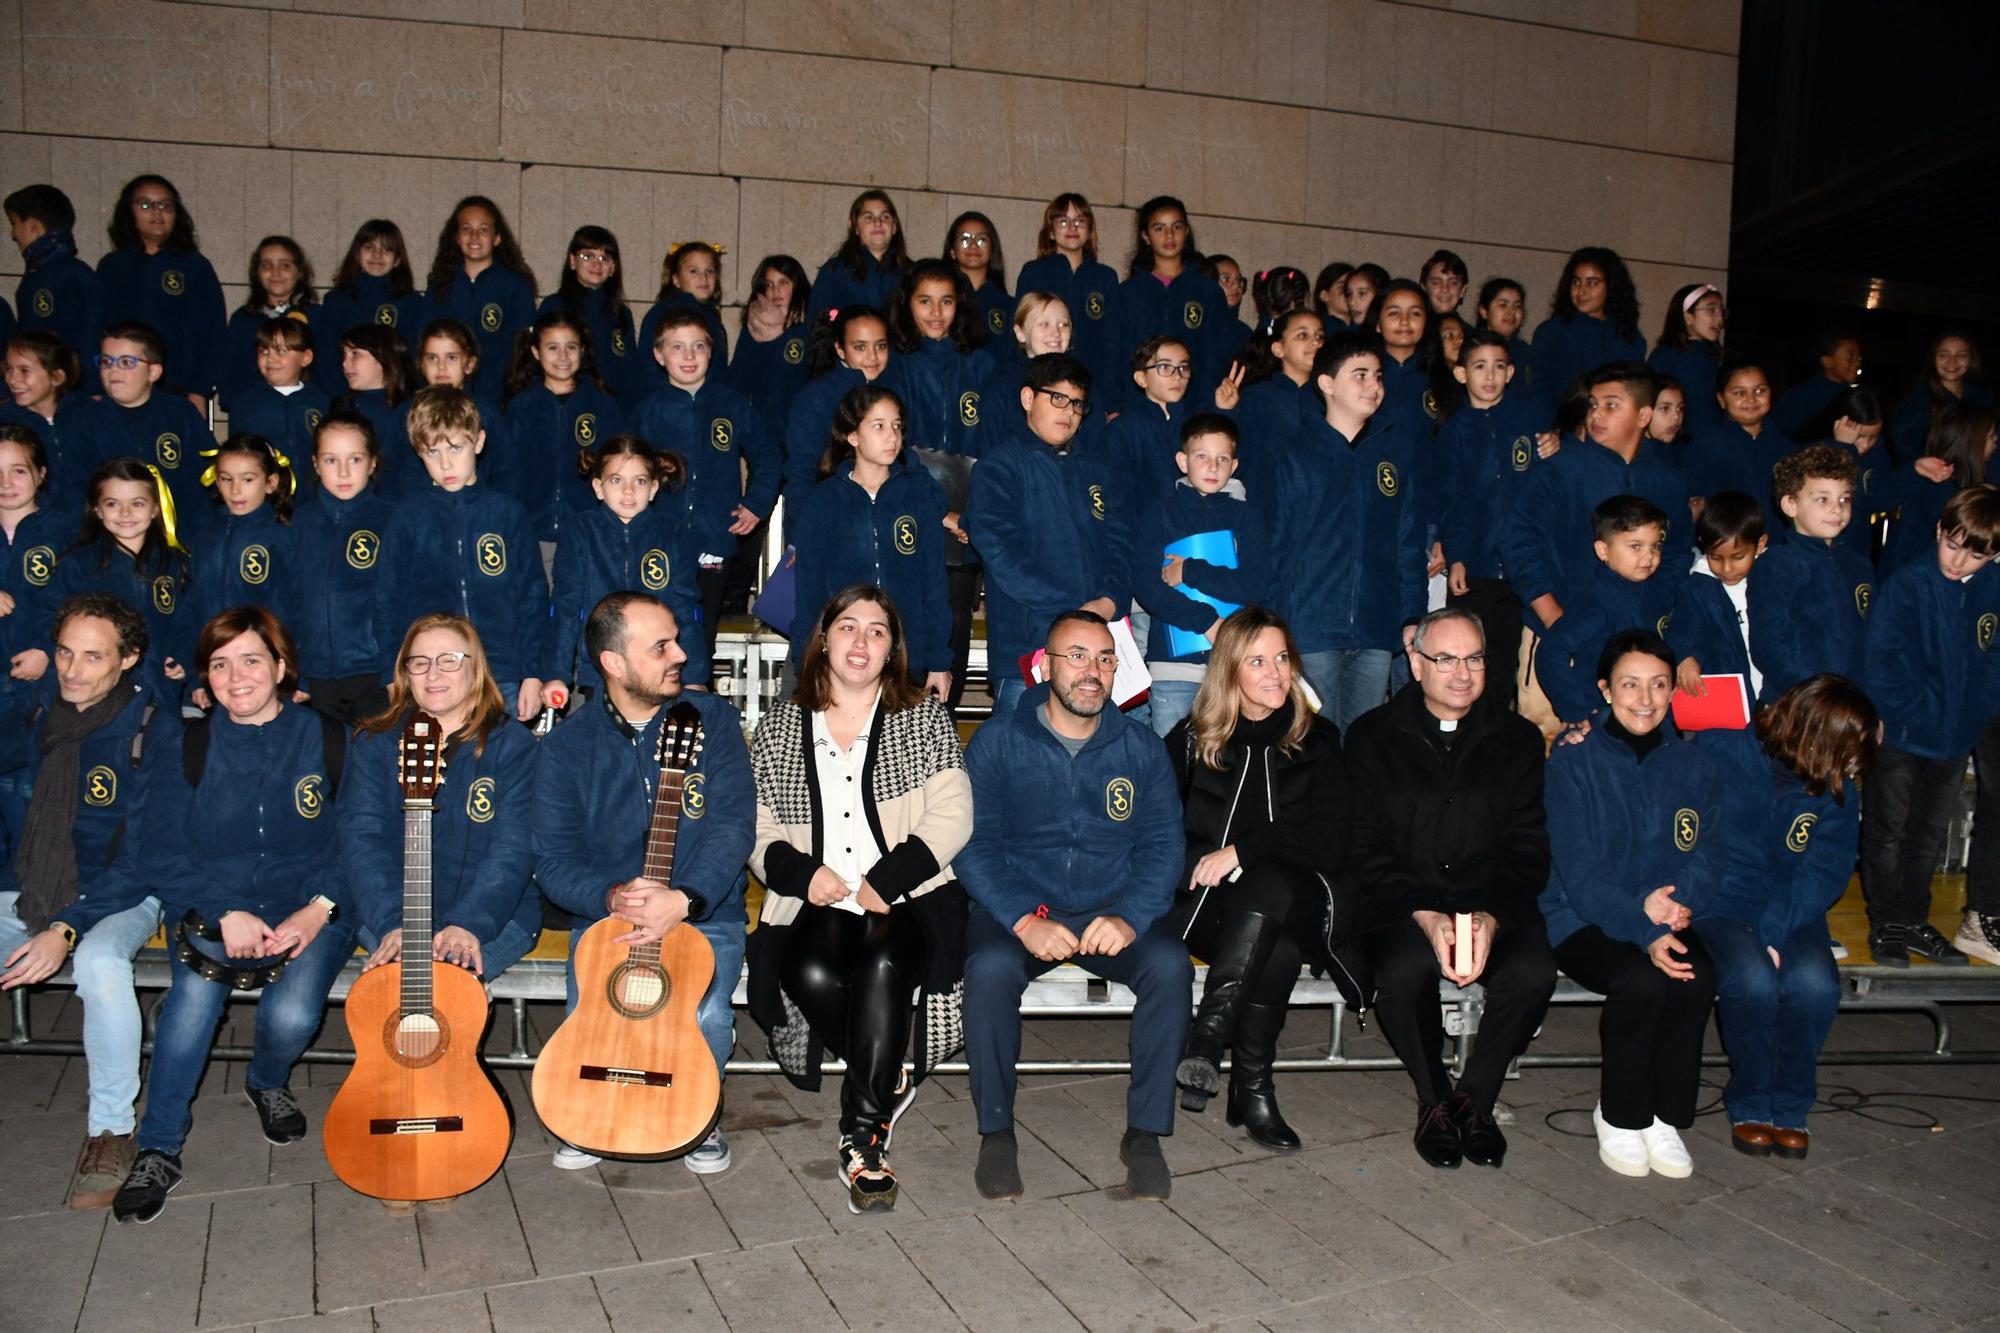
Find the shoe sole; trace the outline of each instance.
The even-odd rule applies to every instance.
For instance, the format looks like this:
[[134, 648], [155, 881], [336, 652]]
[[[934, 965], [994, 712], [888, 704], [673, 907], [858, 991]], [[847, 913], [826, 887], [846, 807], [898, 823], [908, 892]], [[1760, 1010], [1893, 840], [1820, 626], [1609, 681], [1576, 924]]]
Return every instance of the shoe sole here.
[[1968, 940], [1962, 934], [1953, 939], [1954, 946], [1967, 955], [1993, 965], [2000, 965], [2000, 951], [1976, 941]]
[[1599, 1156], [1601, 1163], [1616, 1173], [1629, 1178], [1643, 1178], [1651, 1173], [1650, 1161], [1635, 1163], [1616, 1157], [1600, 1147]]
[[1503, 1166], [1504, 1157], [1485, 1159], [1470, 1156], [1466, 1156], [1464, 1160], [1473, 1165], [1488, 1169], [1499, 1169]]
[[893, 1192], [885, 1196], [869, 1196], [866, 1203], [858, 1202], [851, 1192], [848, 1201], [848, 1207], [851, 1214], [858, 1215], [866, 1213], [894, 1211], [897, 1200], [897, 1193]]
[[118, 1193], [115, 1189], [80, 1193], [72, 1193], [67, 1201], [67, 1207], [74, 1211], [96, 1211], [110, 1206]]
[[1774, 1144], [1755, 1144], [1731, 1137], [1732, 1146], [1739, 1152], [1754, 1157], [1763, 1157], [1771, 1155], [1777, 1150]]
[[732, 1163], [732, 1158], [728, 1153], [718, 1158], [699, 1161], [692, 1155], [683, 1158], [683, 1163], [687, 1170], [698, 1175], [710, 1175], [719, 1174], [728, 1170]]
[[1177, 1086], [1183, 1089], [1184, 1097], [1187, 1092], [1203, 1093], [1204, 1101], [1220, 1092], [1222, 1084], [1221, 1073], [1216, 1065], [1208, 1061], [1196, 1058], [1185, 1058], [1177, 1065], [1175, 1079]]
[[1789, 1160], [1802, 1160], [1808, 1157], [1809, 1148], [1790, 1149], [1779, 1145], [1774, 1145], [1772, 1149], [1772, 1155]]
[[1649, 1156], [1648, 1165], [1652, 1172], [1671, 1179], [1685, 1179], [1691, 1177], [1693, 1170], [1691, 1161], [1684, 1165], [1660, 1160]]
[[1419, 1151], [1419, 1158], [1433, 1168], [1443, 1170], [1455, 1170], [1459, 1168], [1463, 1160], [1436, 1160], [1425, 1156]]
[[1179, 1105], [1181, 1109], [1196, 1113], [1204, 1113], [1214, 1094], [1184, 1085], [1179, 1088]]
[[[158, 1208], [144, 1215], [134, 1214], [119, 1217], [114, 1211], [114, 1218], [120, 1225], [131, 1224], [145, 1225], [156, 1219], [164, 1212], [165, 1200], [163, 1197]], [[171, 1195], [183, 1182], [184, 1177], [173, 1181], [166, 1187], [166, 1194]]]
[[584, 1160], [565, 1160], [559, 1156], [553, 1156], [550, 1163], [556, 1168], [568, 1171], [578, 1171], [585, 1170], [600, 1164], [602, 1159], [591, 1155]]

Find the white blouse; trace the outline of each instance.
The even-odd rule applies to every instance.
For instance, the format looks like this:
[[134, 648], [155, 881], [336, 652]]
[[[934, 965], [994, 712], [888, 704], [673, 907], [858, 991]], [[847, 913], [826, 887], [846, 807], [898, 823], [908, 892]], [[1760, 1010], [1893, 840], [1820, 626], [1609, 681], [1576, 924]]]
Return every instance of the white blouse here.
[[[823, 861], [853, 890], [858, 891], [865, 874], [882, 856], [865, 812], [869, 797], [863, 775], [876, 713], [880, 706], [879, 692], [852, 745], [843, 750], [832, 737], [823, 711], [811, 714], [812, 753], [823, 821]], [[864, 911], [853, 894], [833, 906], [859, 915]]]

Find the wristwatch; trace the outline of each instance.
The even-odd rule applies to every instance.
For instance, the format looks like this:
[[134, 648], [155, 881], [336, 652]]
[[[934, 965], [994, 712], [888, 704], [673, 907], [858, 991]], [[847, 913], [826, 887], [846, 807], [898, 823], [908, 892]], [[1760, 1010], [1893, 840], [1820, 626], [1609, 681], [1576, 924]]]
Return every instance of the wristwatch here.
[[339, 906], [334, 900], [323, 894], [317, 894], [309, 901], [323, 908], [327, 914], [326, 918], [328, 925], [336, 920], [339, 914]]
[[52, 922], [52, 927], [60, 932], [65, 939], [68, 950], [74, 952], [78, 942], [78, 934], [72, 925], [60, 920]]
[[687, 900], [686, 920], [691, 922], [706, 917], [709, 907], [707, 900], [700, 894], [690, 888], [680, 887], [679, 891], [683, 893]]

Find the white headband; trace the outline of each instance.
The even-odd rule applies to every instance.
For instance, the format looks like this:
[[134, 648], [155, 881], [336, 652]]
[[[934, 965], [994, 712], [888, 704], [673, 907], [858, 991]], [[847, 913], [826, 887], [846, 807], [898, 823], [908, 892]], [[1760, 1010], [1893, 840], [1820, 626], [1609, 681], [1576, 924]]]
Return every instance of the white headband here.
[[1682, 305], [1683, 313], [1688, 313], [1706, 294], [1715, 294], [1720, 295], [1720, 289], [1712, 285], [1703, 284], [1697, 287], [1683, 300]]

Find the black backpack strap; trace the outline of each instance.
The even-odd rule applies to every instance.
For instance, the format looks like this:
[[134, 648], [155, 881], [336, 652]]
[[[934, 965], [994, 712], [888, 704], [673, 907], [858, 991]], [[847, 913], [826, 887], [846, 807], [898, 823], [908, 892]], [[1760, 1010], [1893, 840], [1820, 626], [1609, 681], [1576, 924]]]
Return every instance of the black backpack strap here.
[[144, 706], [140, 726], [133, 736], [129, 757], [129, 766], [134, 772], [140, 767], [143, 757], [147, 729], [156, 710], [156, 706], [149, 702]]
[[181, 751], [182, 771], [190, 789], [198, 789], [204, 772], [210, 737], [211, 717], [205, 716], [188, 720], [183, 731]]
[[347, 733], [343, 723], [325, 713], [317, 713], [322, 732], [323, 757], [327, 773], [328, 795], [330, 799], [337, 796], [341, 784], [347, 740]]

